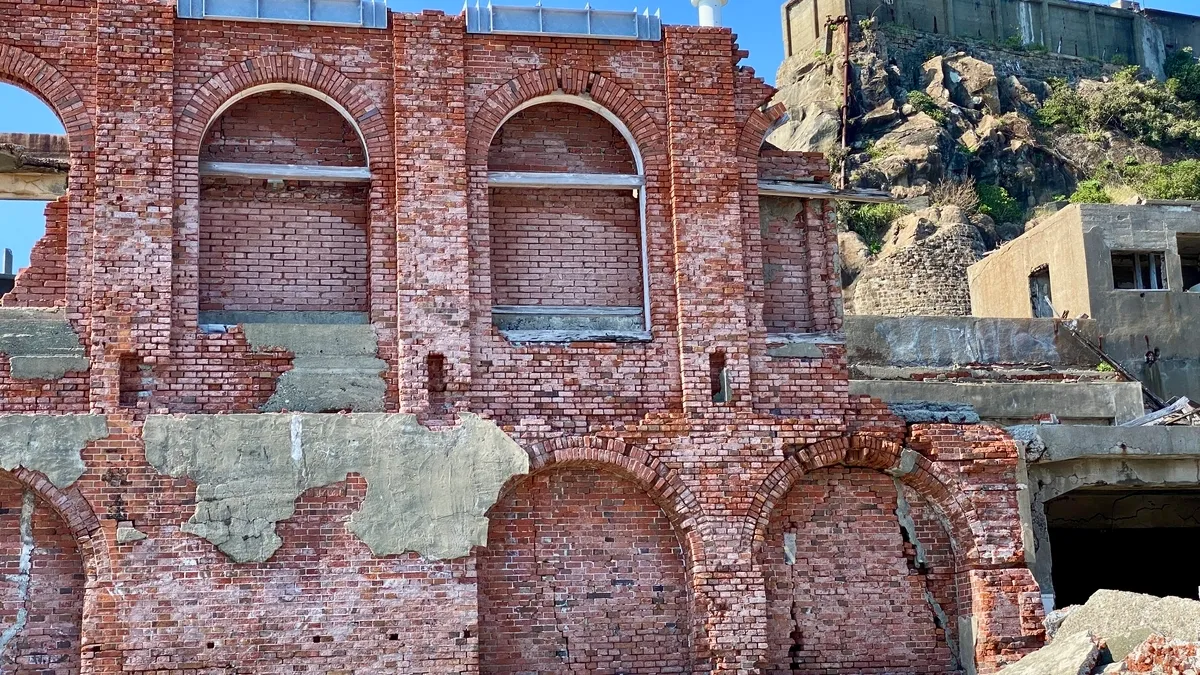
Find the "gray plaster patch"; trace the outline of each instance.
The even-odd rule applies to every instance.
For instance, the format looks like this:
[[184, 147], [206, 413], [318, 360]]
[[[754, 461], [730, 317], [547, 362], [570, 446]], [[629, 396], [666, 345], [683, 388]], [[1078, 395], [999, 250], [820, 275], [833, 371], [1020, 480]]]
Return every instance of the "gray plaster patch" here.
[[913, 545], [915, 552], [915, 563], [919, 566], [925, 566], [927, 562], [926, 553], [923, 545], [917, 536], [917, 528], [912, 516], [911, 507], [906, 498], [904, 491], [904, 487], [897, 478], [893, 478], [894, 485], [897, 495], [897, 505], [895, 512], [900, 525], [905, 534], [908, 541]]
[[293, 369], [286, 372], [277, 381], [275, 394], [260, 408], [265, 412], [330, 412], [344, 410], [359, 412], [381, 412], [384, 408], [385, 383], [381, 376], [387, 370], [387, 363], [375, 357], [379, 346], [372, 325], [341, 324], [281, 323], [244, 324], [243, 330], [252, 348], [259, 351], [271, 348], [282, 348], [294, 354]]
[[385, 414], [322, 415], [318, 414], [224, 415], [150, 416], [144, 430], [147, 459], [159, 472], [175, 477], [187, 477], [197, 483], [196, 511], [181, 530], [206, 538], [236, 562], [265, 562], [282, 545], [274, 526], [294, 514], [296, 498], [306, 490], [345, 480], [349, 472], [362, 475], [369, 487], [360, 509], [353, 514], [348, 527], [379, 556], [414, 551], [431, 559], [450, 559], [468, 555], [472, 546], [486, 544], [488, 521], [485, 515], [507, 480], [529, 470], [528, 455], [495, 424], [471, 414], [463, 414], [456, 428], [435, 432], [422, 427], [413, 415]]
[[976, 424], [981, 422], [980, 417], [972, 406], [964, 404], [939, 402], [935, 401], [905, 401], [901, 402], [889, 402], [888, 406], [892, 413], [903, 419], [907, 424], [923, 424], [938, 423], [961, 424]]
[[51, 380], [60, 379], [68, 372], [87, 371], [89, 364], [78, 336], [67, 319], [64, 310], [20, 308], [0, 308], [0, 352], [9, 356], [12, 378], [20, 380]]
[[147, 539], [148, 536], [131, 525], [127, 523], [122, 523], [118, 525], [116, 532], [116, 539], [118, 544], [123, 544], [130, 543]]
[[950, 653], [952, 660], [952, 666], [956, 669], [961, 668], [959, 659], [960, 653], [958, 644], [951, 636], [949, 621], [947, 616], [944, 610], [929, 591], [926, 590], [924, 596], [926, 601], [934, 615], [938, 626], [942, 628]]
[[86, 468], [80, 453], [88, 443], [106, 437], [108, 433], [106, 418], [98, 415], [59, 415], [11, 414], [0, 416], [0, 469], [11, 470], [18, 467], [43, 473], [56, 487], [63, 488], [72, 484], [82, 475]]

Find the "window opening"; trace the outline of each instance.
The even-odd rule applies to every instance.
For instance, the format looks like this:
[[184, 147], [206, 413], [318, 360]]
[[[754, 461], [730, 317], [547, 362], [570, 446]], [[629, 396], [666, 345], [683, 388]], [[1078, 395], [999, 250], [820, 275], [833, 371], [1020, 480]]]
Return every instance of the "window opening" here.
[[731, 392], [728, 368], [726, 361], [726, 356], [724, 352], [713, 352], [709, 357], [711, 393], [713, 403], [728, 403], [731, 399]]
[[119, 363], [119, 405], [123, 408], [137, 408], [139, 402], [150, 397], [151, 368], [135, 355], [127, 354], [121, 357]]
[[628, 129], [611, 112], [588, 100], [564, 95], [552, 95], [531, 100], [511, 113], [497, 130], [489, 149], [488, 168], [491, 249], [492, 323], [513, 342], [644, 341], [649, 339], [645, 176], [642, 159]]
[[[65, 260], [61, 260], [66, 244], [65, 200], [55, 209], [56, 200], [66, 194], [69, 155], [64, 127], [54, 111], [36, 95], [18, 86], [0, 83], [0, 142], [14, 146], [14, 150], [1, 150], [0, 154], [9, 155], [4, 163], [11, 166], [0, 172], [0, 221], [6, 225], [0, 233], [0, 299], [12, 292], [20, 275], [33, 261], [38, 263], [39, 274], [28, 279], [17, 294], [8, 298], [9, 304], [19, 295], [18, 303], [28, 306], [52, 306], [65, 299], [65, 288], [60, 277], [65, 275]], [[54, 270], [43, 269], [52, 262], [57, 266]]]
[[427, 374], [427, 388], [431, 405], [439, 405], [444, 402], [447, 387], [444, 354], [432, 353], [427, 356], [426, 362]]
[[1033, 316], [1040, 318], [1052, 318], [1054, 315], [1051, 292], [1050, 273], [1048, 265], [1042, 265], [1034, 270], [1030, 275], [1029, 280], [1030, 294]]
[[1177, 235], [1177, 247], [1181, 262], [1183, 289], [1188, 292], [1200, 293], [1200, 233]]
[[1163, 290], [1167, 288], [1165, 273], [1164, 254], [1160, 252], [1114, 252], [1111, 254], [1114, 289], [1146, 290]]

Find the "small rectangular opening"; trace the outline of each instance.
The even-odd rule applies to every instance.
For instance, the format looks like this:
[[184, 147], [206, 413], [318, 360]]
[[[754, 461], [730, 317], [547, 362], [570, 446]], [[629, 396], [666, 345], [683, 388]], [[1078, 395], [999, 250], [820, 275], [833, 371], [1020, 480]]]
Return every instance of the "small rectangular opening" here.
[[1114, 288], [1134, 290], [1163, 290], [1167, 288], [1165, 271], [1164, 256], [1162, 252], [1115, 252], [1111, 253]]
[[146, 365], [135, 354], [127, 354], [120, 357], [119, 368], [119, 405], [123, 408], [136, 408], [141, 400], [150, 397], [150, 366]]
[[709, 360], [712, 401], [716, 403], [725, 403], [731, 400], [729, 377], [725, 353], [720, 351], [710, 354]]
[[438, 353], [429, 353], [426, 360], [427, 374], [427, 386], [431, 404], [439, 404], [444, 401], [446, 389], [445, 356]]
[[1200, 293], [1200, 233], [1177, 234], [1177, 245], [1181, 263], [1182, 278], [1184, 290], [1188, 292]]
[[1049, 265], [1041, 265], [1030, 274], [1029, 281], [1030, 294], [1033, 316], [1039, 318], [1052, 318], [1054, 314], [1052, 302]]

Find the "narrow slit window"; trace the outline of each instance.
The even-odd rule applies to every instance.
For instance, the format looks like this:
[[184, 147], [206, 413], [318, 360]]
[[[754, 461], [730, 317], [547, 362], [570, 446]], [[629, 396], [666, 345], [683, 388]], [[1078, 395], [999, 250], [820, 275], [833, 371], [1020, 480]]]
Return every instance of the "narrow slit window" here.
[[1030, 296], [1033, 316], [1039, 318], [1052, 318], [1054, 314], [1051, 291], [1050, 272], [1048, 265], [1042, 265], [1034, 270], [1029, 277]]
[[1130, 290], [1163, 290], [1167, 289], [1165, 267], [1165, 258], [1163, 252], [1113, 252], [1111, 256], [1114, 288]]
[[709, 358], [711, 395], [714, 403], [725, 403], [731, 400], [729, 376], [725, 352], [713, 352]]

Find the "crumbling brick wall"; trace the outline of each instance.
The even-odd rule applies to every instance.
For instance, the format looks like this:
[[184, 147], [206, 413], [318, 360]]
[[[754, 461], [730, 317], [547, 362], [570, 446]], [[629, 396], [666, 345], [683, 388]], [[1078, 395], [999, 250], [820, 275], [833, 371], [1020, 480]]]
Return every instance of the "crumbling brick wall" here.
[[62, 197], [45, 205], [45, 235], [35, 243], [30, 255], [30, 265], [17, 275], [14, 288], [0, 299], [0, 305], [8, 307], [57, 307], [65, 305], [67, 285], [66, 261], [67, 253], [68, 197]]
[[682, 546], [668, 517], [640, 486], [605, 471], [589, 467], [553, 469], [522, 480], [491, 510], [488, 547], [479, 553], [480, 633], [480, 673], [512, 673], [557, 671], [679, 673], [692, 671], [691, 634], [688, 585]]
[[40, 675], [47, 672], [69, 675], [80, 673], [81, 622], [84, 598], [84, 568], [73, 533], [53, 508], [37, 497], [35, 492], [7, 476], [0, 474], [0, 568], [4, 575], [0, 590], [0, 670], [15, 675]]

